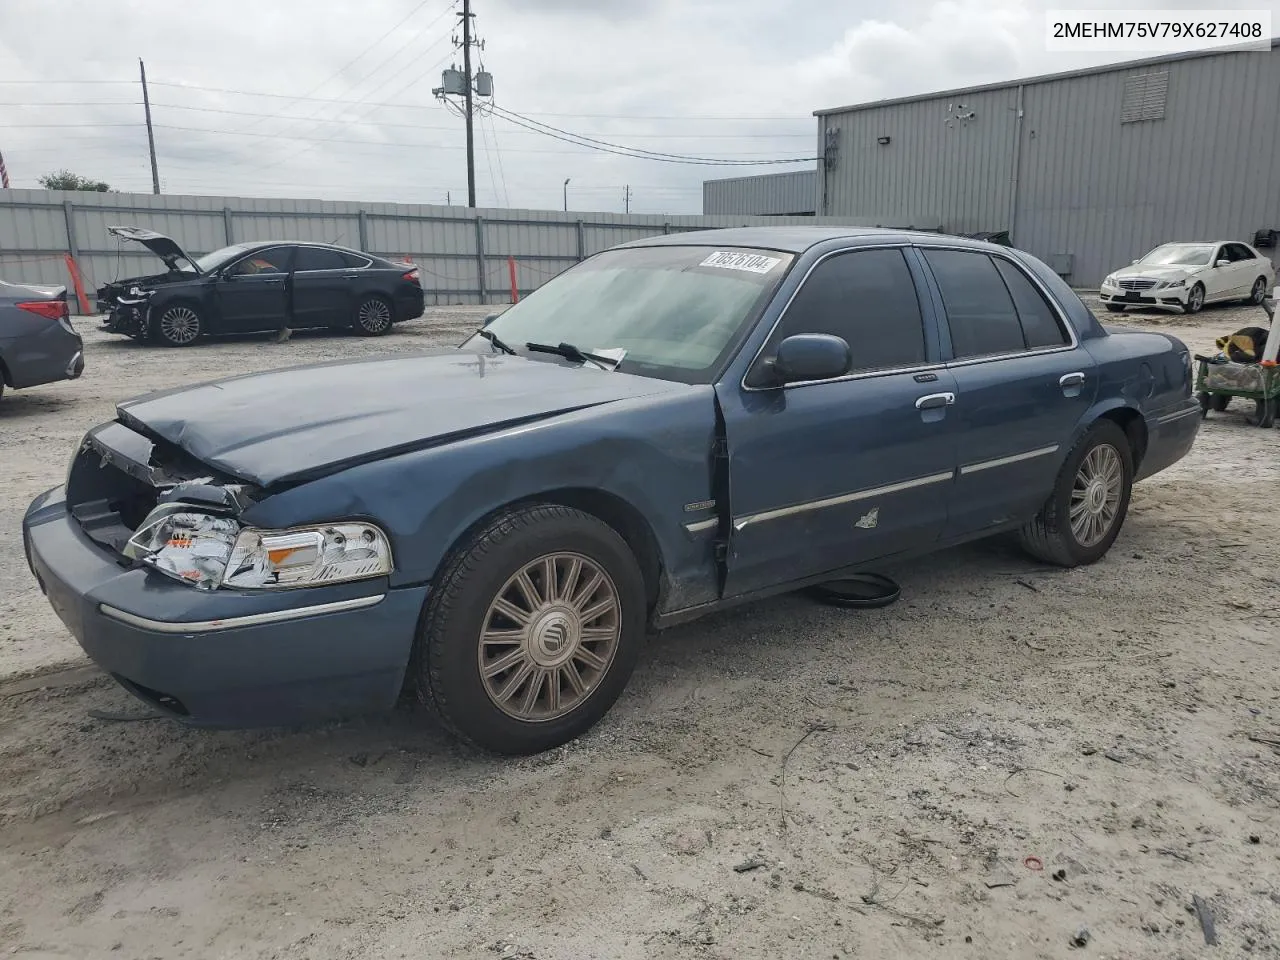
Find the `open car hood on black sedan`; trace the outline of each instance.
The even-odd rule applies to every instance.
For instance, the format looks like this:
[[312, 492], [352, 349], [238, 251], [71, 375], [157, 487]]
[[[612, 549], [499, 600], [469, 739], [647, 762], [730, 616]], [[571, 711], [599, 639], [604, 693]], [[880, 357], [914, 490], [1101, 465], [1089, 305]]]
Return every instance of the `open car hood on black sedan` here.
[[125, 226], [107, 226], [108, 233], [120, 239], [135, 241], [141, 243], [162, 260], [171, 271], [179, 270], [178, 263], [183, 260], [198, 274], [200, 270], [191, 257], [170, 237], [144, 228]]
[[210, 467], [258, 486], [298, 482], [359, 464], [614, 401], [691, 389], [681, 384], [553, 362], [444, 349], [415, 355], [329, 363], [248, 375], [141, 397], [118, 406], [119, 420], [131, 427], [174, 444]]

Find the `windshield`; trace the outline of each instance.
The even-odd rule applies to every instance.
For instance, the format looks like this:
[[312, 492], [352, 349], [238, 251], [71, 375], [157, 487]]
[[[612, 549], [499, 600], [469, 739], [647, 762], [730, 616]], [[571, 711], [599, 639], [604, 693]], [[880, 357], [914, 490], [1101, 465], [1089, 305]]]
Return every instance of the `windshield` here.
[[[735, 346], [747, 324], [777, 286], [793, 257], [783, 252], [727, 248], [660, 246], [609, 250], [580, 263], [555, 278], [493, 320], [486, 329], [523, 355], [528, 342], [553, 346], [565, 342], [593, 354], [624, 354], [619, 369], [625, 372], [688, 383], [707, 383]], [[467, 341], [463, 347], [488, 350], [496, 349], [478, 334]]]
[[1172, 265], [1203, 266], [1208, 264], [1215, 248], [1212, 244], [1167, 244], [1156, 248], [1141, 259], [1139, 263], [1151, 265]]
[[195, 262], [201, 273], [208, 273], [249, 249], [247, 245], [237, 244], [222, 248], [195, 259]]

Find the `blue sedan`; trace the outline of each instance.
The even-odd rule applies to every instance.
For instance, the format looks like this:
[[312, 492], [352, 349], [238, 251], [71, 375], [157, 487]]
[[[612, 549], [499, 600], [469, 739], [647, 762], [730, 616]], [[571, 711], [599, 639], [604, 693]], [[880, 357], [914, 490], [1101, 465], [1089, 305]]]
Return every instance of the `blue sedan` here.
[[135, 399], [84, 437], [63, 485], [36, 499], [23, 522], [28, 562], [51, 604], [89, 655], [136, 696], [193, 725], [265, 726], [390, 708], [407, 682], [452, 732], [489, 750], [517, 754], [546, 750], [582, 734], [604, 715], [628, 683], [648, 630], [978, 538], [1013, 532], [1036, 559], [1068, 567], [1099, 561], [1121, 532], [1134, 483], [1175, 463], [1193, 446], [1200, 419], [1187, 346], [1168, 334], [1105, 330], [1064, 282], [1037, 259], [1001, 246], [931, 234], [808, 227], [713, 231], [647, 239], [591, 256], [489, 322], [456, 349], [247, 375]]

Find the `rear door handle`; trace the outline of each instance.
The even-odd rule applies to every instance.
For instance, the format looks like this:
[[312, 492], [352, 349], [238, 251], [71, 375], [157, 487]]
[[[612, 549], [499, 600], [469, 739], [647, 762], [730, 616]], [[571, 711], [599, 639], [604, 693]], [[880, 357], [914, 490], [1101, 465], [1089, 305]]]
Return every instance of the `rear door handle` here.
[[922, 410], [933, 409], [948, 406], [955, 403], [955, 394], [950, 392], [922, 396], [915, 401], [915, 406], [917, 410]]
[[1086, 380], [1086, 375], [1082, 372], [1074, 372], [1061, 376], [1059, 382], [1060, 386], [1064, 388], [1073, 387], [1083, 385]]

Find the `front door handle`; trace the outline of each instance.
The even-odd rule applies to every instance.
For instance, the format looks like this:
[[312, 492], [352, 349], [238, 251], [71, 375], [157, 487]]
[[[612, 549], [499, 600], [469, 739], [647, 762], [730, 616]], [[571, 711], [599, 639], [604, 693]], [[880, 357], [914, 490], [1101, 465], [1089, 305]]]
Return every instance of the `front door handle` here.
[[1063, 375], [1059, 380], [1059, 385], [1064, 388], [1082, 386], [1087, 378], [1084, 372], [1074, 372]]
[[956, 399], [954, 393], [946, 392], [922, 396], [916, 400], [915, 404], [916, 410], [922, 410], [933, 409], [948, 406], [954, 404]]

